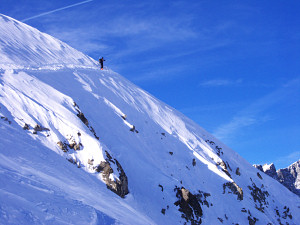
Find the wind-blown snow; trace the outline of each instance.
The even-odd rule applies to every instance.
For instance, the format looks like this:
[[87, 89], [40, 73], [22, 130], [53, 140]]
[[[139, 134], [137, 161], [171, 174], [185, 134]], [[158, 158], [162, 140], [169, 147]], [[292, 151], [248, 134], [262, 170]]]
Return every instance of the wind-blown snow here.
[[[176, 187], [184, 187], [194, 194], [202, 192], [209, 193], [207, 198], [208, 204], [201, 205], [203, 211], [202, 224], [221, 224], [221, 219], [226, 224], [248, 224], [249, 217], [258, 219], [257, 224], [279, 224], [276, 210], [282, 215], [287, 206], [294, 217], [280, 220], [292, 224], [300, 224], [299, 198], [273, 179], [255, 169], [241, 157], [188, 118], [144, 91], [109, 69], [100, 72], [93, 60], [65, 44], [22, 23], [0, 14], [0, 117], [0, 223], [20, 223], [85, 224], [178, 224], [186, 222], [174, 203], [178, 200], [174, 191]], [[118, 160], [128, 177], [129, 194], [123, 199], [107, 189], [101, 174], [95, 171], [95, 167], [107, 158], [105, 151]], [[254, 184], [262, 190], [269, 192], [263, 212], [257, 209], [259, 205], [250, 192]], [[79, 150], [62, 151], [56, 143], [69, 141], [82, 144]], [[235, 182], [243, 191], [243, 200], [238, 200], [236, 195], [223, 186], [230, 182]], [[34, 128], [37, 124], [45, 129], [33, 135]], [[80, 111], [88, 121], [88, 127], [78, 115]], [[114, 180], [118, 179], [115, 173], [117, 169], [113, 168], [115, 174], [110, 174]], [[23, 130], [24, 124], [29, 124], [29, 130]], [[76, 163], [69, 163], [66, 159]]]
[[64, 43], [56, 39], [29, 26], [4, 15], [0, 14], [0, 49], [1, 53], [0, 58], [0, 63], [1, 67], [7, 67], [8, 64], [10, 67], [25, 68], [58, 68], [63, 66], [76, 67], [95, 68], [96, 64], [94, 60]]

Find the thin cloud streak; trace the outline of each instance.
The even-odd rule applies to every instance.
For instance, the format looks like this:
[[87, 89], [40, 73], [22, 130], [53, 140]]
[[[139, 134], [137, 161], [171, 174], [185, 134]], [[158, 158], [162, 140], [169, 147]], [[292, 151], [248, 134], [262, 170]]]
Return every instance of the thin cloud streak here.
[[63, 10], [74, 7], [80, 5], [93, 1], [95, 0], [87, 0], [82, 2], [81, 2], [67, 6], [53, 10], [43, 13], [39, 14], [35, 16], [34, 16], [21, 20], [21, 22], [25, 22], [33, 19], [47, 15]]
[[211, 87], [228, 86], [233, 86], [238, 85], [242, 83], [242, 79], [233, 80], [219, 79], [213, 79], [215, 80], [210, 80], [200, 83], [199, 86], [207, 87]]
[[216, 129], [214, 135], [218, 138], [224, 140], [232, 139], [235, 133], [237, 133], [241, 129], [245, 127], [260, 123], [261, 122], [269, 121], [269, 117], [263, 116], [257, 116], [261, 113], [279, 103], [290, 96], [294, 91], [299, 89], [300, 85], [300, 79], [296, 79], [287, 83], [287, 84], [280, 88], [263, 97], [252, 104], [248, 107], [241, 111], [235, 116], [234, 116], [232, 120]]

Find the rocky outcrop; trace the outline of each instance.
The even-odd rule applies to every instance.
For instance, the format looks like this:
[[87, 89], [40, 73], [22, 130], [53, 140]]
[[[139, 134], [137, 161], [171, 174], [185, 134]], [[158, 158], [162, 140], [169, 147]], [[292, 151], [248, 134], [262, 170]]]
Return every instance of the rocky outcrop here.
[[220, 166], [223, 172], [227, 174], [230, 178], [232, 178], [230, 172], [229, 174], [228, 167], [231, 171], [231, 169], [227, 161], [226, 163], [223, 161], [219, 162], [217, 162], [216, 166]]
[[300, 196], [300, 160], [299, 160], [288, 167], [283, 169], [280, 169], [276, 171], [275, 165], [273, 163], [271, 164], [258, 165], [254, 165], [254, 167], [275, 179], [281, 183], [291, 191], [299, 196]]
[[37, 134], [37, 132], [47, 131], [51, 131], [50, 130], [49, 128], [46, 128], [38, 124], [34, 127], [34, 129], [33, 134]]
[[1, 116], [0, 117], [1, 119], [9, 123], [10, 125], [12, 123], [7, 117]]
[[182, 214], [182, 218], [184, 218], [187, 222], [191, 222], [191, 224], [199, 224], [203, 223], [201, 218], [203, 214], [203, 212], [198, 199], [196, 195], [194, 195], [188, 190], [183, 187], [179, 188], [177, 187], [173, 190], [176, 191], [176, 196], [179, 200], [174, 203], [174, 205], [179, 206], [179, 210]]
[[99, 138], [96, 134], [95, 130], [94, 129], [89, 123], [88, 119], [85, 116], [83, 112], [82, 113], [78, 105], [74, 102], [73, 101], [73, 105], [75, 109], [77, 112], [77, 116], [89, 129], [93, 134], [95, 137], [95, 138], [99, 140]]
[[260, 189], [252, 180], [252, 186], [249, 185], [248, 187], [251, 192], [249, 193], [251, 194], [253, 199], [255, 203], [255, 208], [262, 212], [264, 212], [265, 206], [269, 205], [267, 198], [269, 195], [268, 191], [265, 191], [264, 189], [264, 185], [261, 185]]
[[284, 169], [279, 169], [277, 172], [278, 179], [277, 180], [285, 186], [291, 191], [299, 196], [300, 196], [300, 160], [299, 160], [288, 167]]
[[239, 167], [237, 167], [236, 172], [235, 171], [236, 175], [240, 176], [241, 175]]
[[217, 146], [215, 146], [215, 142], [211, 141], [207, 139], [207, 140], [204, 141], [210, 145], [212, 146], [210, 147], [214, 147], [218, 156], [220, 156], [224, 154], [221, 147]]
[[72, 149], [76, 151], [81, 150], [81, 149], [83, 146], [81, 142], [79, 142], [77, 143], [73, 137], [73, 136], [70, 135], [70, 137], [65, 139], [64, 141], [58, 141], [57, 144], [60, 149], [65, 152], [67, 152]]
[[[103, 181], [106, 183], [108, 189], [109, 189], [118, 195], [123, 198], [129, 193], [128, 184], [128, 179], [120, 163], [116, 159], [112, 158], [110, 154], [106, 151], [106, 160], [101, 162], [95, 169], [97, 172], [102, 174]], [[115, 174], [116, 176], [118, 173], [118, 179], [115, 179], [115, 180], [111, 178], [111, 174]], [[114, 171], [112, 167], [115, 166], [117, 171]]]
[[228, 193], [232, 193], [236, 195], [237, 195], [237, 200], [243, 200], [243, 192], [242, 188], [241, 188], [234, 182], [228, 182], [223, 184], [223, 194], [225, 194], [227, 188], [228, 190], [229, 188]]

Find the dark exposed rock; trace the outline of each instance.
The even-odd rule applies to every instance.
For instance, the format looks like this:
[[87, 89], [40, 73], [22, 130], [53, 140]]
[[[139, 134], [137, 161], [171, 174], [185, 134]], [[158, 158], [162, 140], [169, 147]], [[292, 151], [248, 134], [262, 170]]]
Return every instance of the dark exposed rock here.
[[72, 137], [68, 139], [69, 140], [61, 141], [57, 142], [57, 144], [61, 150], [64, 150], [62, 151], [67, 152], [72, 149], [76, 151], [81, 149], [82, 145], [83, 147], [82, 143], [76, 143], [76, 142]]
[[282, 221], [282, 219], [287, 220], [287, 219], [291, 220], [293, 217], [290, 211], [289, 207], [285, 206], [284, 207], [281, 211], [277, 206], [275, 209], [274, 208], [276, 215], [277, 218], [278, 216], [277, 220], [279, 224], [289, 224], [286, 220], [286, 223], [282, 223], [281, 219]]
[[75, 165], [77, 165], [78, 168], [81, 168], [80, 162], [75, 159], [71, 158], [67, 159], [69, 162]]
[[228, 220], [228, 216], [225, 214], [224, 216], [226, 220]]
[[172, 155], [173, 155], [173, 152], [170, 151], [169, 154]]
[[218, 220], [222, 223], [223, 223], [223, 219], [219, 217], [218, 216]]
[[164, 189], [162, 185], [161, 184], [157, 185], [160, 187], [162, 192], [163, 192]]
[[222, 154], [223, 156], [223, 152], [221, 147], [215, 146], [217, 147], [215, 147], [217, 151], [217, 155], [220, 156]]
[[253, 166], [259, 170], [263, 172], [264, 172], [263, 169], [262, 165], [254, 164]]
[[248, 217], [249, 225], [255, 225], [258, 220], [258, 219], [249, 215]]
[[263, 179], [259, 172], [257, 172], [257, 176], [261, 179]]
[[166, 135], [164, 132], [160, 134], [163, 135], [165, 138], [166, 136]]
[[130, 131], [134, 132], [135, 130], [135, 126], [133, 125], [131, 129], [130, 127]]
[[89, 165], [93, 165], [94, 161], [94, 159], [88, 159], [88, 163]]
[[102, 161], [97, 167], [96, 170], [98, 173], [102, 172], [103, 177], [108, 178], [109, 178], [109, 176], [112, 172], [113, 174], [113, 169], [111, 168], [110, 163], [106, 161]]
[[232, 170], [228, 162], [226, 160], [225, 164], [227, 165], [227, 169], [228, 167], [231, 172]]
[[252, 181], [252, 186], [248, 186], [248, 187], [251, 192], [251, 196], [252, 194], [253, 199], [256, 204], [255, 206], [259, 211], [264, 212], [264, 206], [268, 205], [269, 204], [267, 200], [267, 198], [269, 195], [268, 191], [263, 191], [264, 187], [263, 184], [261, 188], [257, 187], [255, 183], [253, 182]]
[[240, 176], [241, 175], [239, 167], [237, 167], [236, 171], [236, 175]]
[[89, 125], [89, 122], [83, 113], [83, 111], [82, 113], [78, 105], [74, 102], [73, 104], [77, 112], [77, 117], [88, 127], [90, 131], [94, 134], [95, 138], [99, 140], [99, 137], [97, 136], [95, 131], [93, 127]]
[[36, 132], [41, 131], [39, 132], [44, 131], [50, 131], [50, 129], [48, 128], [46, 128], [42, 126], [37, 124], [34, 128], [35, 133]]
[[219, 162], [216, 164], [216, 165], [221, 167], [223, 172], [227, 174], [230, 178], [232, 178], [231, 175], [228, 170], [227, 167], [226, 163], [223, 161]]
[[223, 184], [223, 194], [225, 194], [226, 190], [227, 187], [230, 191], [227, 193], [232, 193], [236, 195], [237, 195], [237, 200], [243, 200], [243, 192], [242, 188], [241, 188], [234, 182], [228, 182]]
[[61, 150], [64, 150], [62, 151], [66, 152], [68, 151], [68, 147], [66, 143], [63, 143], [62, 141], [58, 141], [60, 142], [57, 142], [57, 144]]
[[83, 146], [82, 145], [80, 142], [78, 143], [77, 144], [75, 140], [71, 140], [71, 143], [68, 145], [70, 149], [74, 149], [76, 151], [77, 150], [81, 150], [79, 149]]
[[[223, 152], [221, 147], [217, 146], [215, 146], [216, 152], [218, 156], [221, 156], [221, 153], [223, 156]], [[212, 146], [216, 145], [215, 144], [215, 142], [211, 141], [207, 139], [207, 140], [204, 141]]]
[[195, 166], [196, 166], [196, 162], [195, 158], [193, 158], [192, 165]]
[[80, 111], [77, 115], [78, 118], [87, 126], [89, 126], [89, 123], [87, 119], [83, 113], [81, 112]]
[[277, 177], [276, 169], [274, 164], [273, 163], [269, 165], [270, 166], [265, 169], [264, 170], [265, 173], [270, 176], [276, 179]]
[[[110, 154], [106, 151], [106, 157], [107, 155], [106, 161], [102, 161], [96, 168], [96, 171], [102, 174], [102, 177], [107, 186], [108, 190], [109, 189], [118, 195], [123, 198], [129, 193], [128, 186], [128, 179], [121, 165], [116, 159], [112, 158]], [[110, 179], [110, 175], [115, 172], [119, 172], [119, 176], [118, 179], [114, 180]], [[113, 171], [112, 166], [111, 168], [111, 163], [115, 164], [117, 167], [117, 171]]]
[[199, 224], [203, 223], [201, 218], [203, 214], [203, 212], [198, 199], [196, 195], [194, 195], [188, 190], [183, 187], [179, 188], [177, 186], [174, 190], [176, 193], [176, 197], [179, 199], [173, 204], [180, 207], [179, 208], [178, 210], [183, 214], [181, 215], [187, 222], [191, 222], [191, 224]]
[[163, 208], [161, 211], [162, 214], [165, 215], [166, 211], [167, 210]]
[[120, 117], [124, 120], [126, 120], [127, 116], [125, 114]]
[[131, 129], [130, 127], [130, 131], [133, 132], [139, 133], [138, 129], [137, 131], [134, 125], [133, 124]]
[[5, 121], [9, 123], [9, 124], [13, 123], [6, 117], [2, 116], [0, 118]]
[[244, 207], [243, 209], [242, 207], [241, 212], [247, 213], [247, 211]]
[[196, 193], [196, 196], [199, 202], [203, 205], [207, 206], [207, 208], [210, 208], [208, 207], [213, 205], [211, 203], [209, 206], [209, 202], [207, 201], [207, 197], [211, 196], [210, 193], [206, 193], [204, 192], [199, 190], [198, 193], [197, 195]]
[[30, 129], [30, 125], [26, 123], [25, 124], [23, 128], [23, 130], [29, 130]]

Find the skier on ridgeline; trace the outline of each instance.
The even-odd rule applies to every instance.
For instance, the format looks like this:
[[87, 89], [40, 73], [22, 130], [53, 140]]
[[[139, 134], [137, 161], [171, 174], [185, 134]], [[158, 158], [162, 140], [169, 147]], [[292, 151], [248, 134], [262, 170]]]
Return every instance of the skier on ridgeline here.
[[105, 60], [103, 57], [101, 58], [99, 58], [99, 62], [101, 66], [101, 70], [103, 70], [103, 63]]

